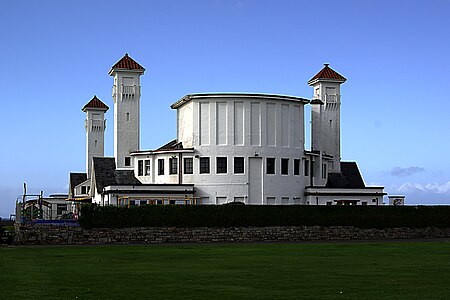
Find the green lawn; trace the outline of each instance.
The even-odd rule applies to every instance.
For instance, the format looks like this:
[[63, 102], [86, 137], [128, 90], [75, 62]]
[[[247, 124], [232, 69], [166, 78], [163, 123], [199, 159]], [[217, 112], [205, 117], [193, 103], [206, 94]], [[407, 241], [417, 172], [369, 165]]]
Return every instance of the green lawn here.
[[211, 245], [135, 246], [53, 247], [0, 247], [0, 299], [154, 299], [240, 299], [244, 298], [271, 299], [450, 299], [450, 242], [402, 243], [274, 244]]

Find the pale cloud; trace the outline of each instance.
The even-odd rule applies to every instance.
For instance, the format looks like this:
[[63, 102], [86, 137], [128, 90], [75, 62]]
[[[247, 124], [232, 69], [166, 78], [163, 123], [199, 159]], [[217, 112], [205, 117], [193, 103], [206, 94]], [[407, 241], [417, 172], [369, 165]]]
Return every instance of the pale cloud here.
[[428, 193], [441, 194], [450, 194], [450, 181], [445, 183], [441, 184], [435, 182], [433, 183], [428, 183], [424, 184], [418, 183], [407, 183], [403, 184], [396, 189], [398, 190], [396, 191], [405, 193], [410, 192], [419, 191]]
[[423, 172], [425, 169], [421, 167], [413, 166], [411, 167], [404, 168], [400, 167], [394, 167], [390, 172], [390, 173], [392, 176], [401, 177], [405, 177], [410, 176], [417, 173]]
[[411, 205], [450, 205], [450, 181], [447, 182], [443, 183], [429, 182], [431, 183], [414, 183], [408, 182], [403, 184], [397, 185], [391, 185], [386, 188], [386, 192], [391, 195], [397, 194], [406, 195], [405, 203]]

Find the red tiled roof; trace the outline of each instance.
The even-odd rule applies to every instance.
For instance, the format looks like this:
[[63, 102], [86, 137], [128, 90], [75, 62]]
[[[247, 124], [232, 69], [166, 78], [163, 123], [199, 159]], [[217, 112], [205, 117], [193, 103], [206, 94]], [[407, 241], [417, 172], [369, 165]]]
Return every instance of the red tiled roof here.
[[308, 83], [309, 83], [317, 79], [330, 79], [342, 81], [346, 81], [346, 78], [341, 75], [329, 67], [329, 64], [324, 64], [324, 66], [322, 70], [318, 72], [315, 76], [308, 81]]
[[138, 70], [142, 70], [145, 71], [145, 69], [128, 55], [128, 53], [125, 53], [124, 57], [121, 58], [111, 69], [111, 70], [116, 69]]
[[109, 107], [96, 97], [96, 95], [94, 95], [94, 96], [82, 109], [82, 111], [84, 111], [89, 108], [90, 109], [94, 109], [105, 110], [105, 111], [109, 109]]

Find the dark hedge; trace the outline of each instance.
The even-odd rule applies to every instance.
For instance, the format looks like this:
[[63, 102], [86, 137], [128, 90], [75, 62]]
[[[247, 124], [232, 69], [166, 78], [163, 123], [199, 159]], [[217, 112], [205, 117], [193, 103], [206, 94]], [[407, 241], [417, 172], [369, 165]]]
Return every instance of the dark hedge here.
[[112, 228], [135, 227], [223, 227], [247, 227], [252, 226], [256, 227], [273, 226], [351, 226], [363, 228], [415, 227], [430, 227], [450, 228], [450, 206], [315, 206], [260, 206], [234, 205], [206, 206], [148, 205], [129, 207], [100, 206], [92, 204], [82, 206], [79, 221], [82, 228]]

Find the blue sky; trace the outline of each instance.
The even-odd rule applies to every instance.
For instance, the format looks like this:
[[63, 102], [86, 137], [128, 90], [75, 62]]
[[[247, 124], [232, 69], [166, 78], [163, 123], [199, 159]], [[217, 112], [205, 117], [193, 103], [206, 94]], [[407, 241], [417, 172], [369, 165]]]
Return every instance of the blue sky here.
[[[450, 204], [450, 141], [448, 137], [450, 102], [450, 0], [419, 1], [235, 1], [231, 0], [177, 1], [2, 1], [0, 17], [2, 71], [0, 75], [2, 104], [0, 162], [0, 216], [5, 217], [12, 213], [15, 199], [20, 195], [23, 182], [27, 182], [31, 193], [43, 190], [45, 195], [57, 192], [67, 192], [68, 172], [84, 171], [85, 157], [84, 115], [80, 108], [95, 94], [109, 106], [113, 106], [111, 95], [112, 77], [108, 76], [109, 68], [127, 52], [148, 70], [142, 78], [141, 121], [141, 149], [153, 149], [176, 137], [176, 114], [168, 106], [186, 94], [198, 92], [254, 92], [284, 94], [311, 98], [313, 92], [306, 82], [327, 63], [349, 80], [342, 86], [342, 159], [357, 161], [367, 184], [384, 185], [389, 193], [406, 194], [408, 204]], [[106, 134], [105, 155], [113, 156], [113, 109], [107, 113], [108, 125]], [[309, 122], [309, 109], [304, 118]]]

